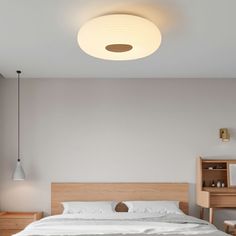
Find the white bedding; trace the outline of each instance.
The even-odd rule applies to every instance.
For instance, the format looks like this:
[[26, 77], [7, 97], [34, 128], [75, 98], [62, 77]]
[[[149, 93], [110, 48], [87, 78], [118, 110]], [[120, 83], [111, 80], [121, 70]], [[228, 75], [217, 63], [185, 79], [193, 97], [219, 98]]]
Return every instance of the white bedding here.
[[212, 235], [216, 235], [217, 230], [214, 226], [205, 222], [189, 216], [176, 214], [166, 215], [162, 215], [154, 213], [113, 213], [109, 214], [66, 214], [47, 217], [37, 222], [32, 223], [23, 231], [14, 236], [31, 236], [39, 235], [44, 236], [85, 235], [94, 235], [103, 234], [107, 235], [122, 234], [139, 234], [176, 235], [203, 235], [207, 234]]

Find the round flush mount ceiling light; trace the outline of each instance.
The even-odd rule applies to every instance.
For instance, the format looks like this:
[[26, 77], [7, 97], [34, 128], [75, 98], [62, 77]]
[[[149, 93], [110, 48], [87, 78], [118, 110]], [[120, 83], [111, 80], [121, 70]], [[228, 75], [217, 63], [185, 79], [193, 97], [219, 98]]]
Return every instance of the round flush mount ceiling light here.
[[161, 35], [160, 31], [154, 23], [144, 18], [137, 16], [125, 14], [113, 14], [111, 15], [106, 15], [95, 18], [85, 23], [80, 29], [78, 33], [78, 43], [82, 50], [91, 56], [98, 58], [109, 60], [129, 60], [141, 58], [148, 56], [155, 52], [159, 47], [161, 43]]

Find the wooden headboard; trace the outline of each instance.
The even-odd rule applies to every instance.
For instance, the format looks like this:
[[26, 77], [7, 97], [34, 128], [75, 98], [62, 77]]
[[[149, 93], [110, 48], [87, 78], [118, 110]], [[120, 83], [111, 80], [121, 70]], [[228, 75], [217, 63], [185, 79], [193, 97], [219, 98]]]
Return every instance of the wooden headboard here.
[[51, 214], [53, 215], [62, 213], [63, 209], [61, 202], [68, 201], [93, 201], [112, 200], [116, 201], [135, 200], [175, 200], [180, 202], [180, 209], [188, 215], [188, 189], [189, 187], [187, 183], [51, 183]]

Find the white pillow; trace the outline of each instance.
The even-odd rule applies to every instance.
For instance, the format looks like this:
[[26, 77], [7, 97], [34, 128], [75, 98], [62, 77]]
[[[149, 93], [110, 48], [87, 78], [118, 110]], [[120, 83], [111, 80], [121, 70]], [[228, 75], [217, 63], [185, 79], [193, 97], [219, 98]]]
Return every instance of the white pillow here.
[[64, 208], [63, 214], [72, 214], [91, 213], [95, 214], [99, 213], [102, 214], [111, 213], [115, 211], [116, 202], [112, 201], [73, 201], [69, 202], [62, 202], [62, 204]]
[[177, 201], [125, 201], [123, 202], [128, 208], [128, 212], [137, 213], [151, 213], [170, 214], [183, 214], [183, 213], [179, 208], [179, 202]]

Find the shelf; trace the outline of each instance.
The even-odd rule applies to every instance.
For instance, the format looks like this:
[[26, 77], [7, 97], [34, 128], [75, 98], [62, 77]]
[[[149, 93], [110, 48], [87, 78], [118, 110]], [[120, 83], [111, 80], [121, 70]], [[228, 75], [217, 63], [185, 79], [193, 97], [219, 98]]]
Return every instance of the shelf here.
[[221, 188], [213, 187], [203, 187], [203, 189], [202, 187], [203, 191], [213, 192], [217, 192], [221, 193], [224, 192], [228, 193], [232, 192], [234, 193], [236, 192], [236, 188], [232, 187], [219, 187]]
[[203, 168], [202, 170], [207, 171], [226, 171], [228, 170], [223, 168], [221, 169], [207, 169]]
[[205, 163], [227, 163], [229, 161], [233, 161], [230, 159], [217, 159], [219, 160], [213, 159], [215, 160], [209, 159], [206, 159], [202, 160], [203, 165]]
[[[227, 159], [204, 159], [199, 157], [197, 162], [197, 166], [196, 193], [197, 194], [196, 199], [197, 204], [203, 208], [210, 208], [209, 221], [211, 223], [213, 222], [214, 208], [232, 208], [230, 207], [236, 208], [236, 188], [229, 185], [230, 181], [229, 180], [229, 163], [236, 163], [236, 159], [229, 160]], [[215, 186], [220, 183], [224, 183], [223, 187], [211, 187], [213, 182]], [[203, 211], [201, 211], [201, 216], [203, 216]]]

